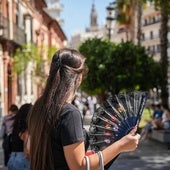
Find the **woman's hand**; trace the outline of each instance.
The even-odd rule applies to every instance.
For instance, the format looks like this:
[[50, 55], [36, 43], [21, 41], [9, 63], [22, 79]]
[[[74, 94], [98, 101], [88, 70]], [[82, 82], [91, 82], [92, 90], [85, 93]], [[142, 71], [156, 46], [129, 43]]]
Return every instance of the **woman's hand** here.
[[119, 144], [121, 152], [123, 152], [134, 151], [137, 147], [139, 142], [140, 136], [139, 134], [136, 134], [137, 127], [135, 127], [129, 134], [123, 137], [118, 141], [116, 141], [120, 143]]

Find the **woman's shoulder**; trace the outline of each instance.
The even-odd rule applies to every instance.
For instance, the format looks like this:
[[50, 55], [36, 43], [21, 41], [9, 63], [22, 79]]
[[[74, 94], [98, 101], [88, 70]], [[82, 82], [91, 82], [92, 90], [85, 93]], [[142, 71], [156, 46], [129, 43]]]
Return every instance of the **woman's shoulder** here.
[[64, 106], [62, 110], [62, 112], [71, 112], [78, 111], [79, 113], [79, 109], [74, 105], [69, 103], [65, 105]]
[[78, 108], [72, 104], [68, 104], [64, 105], [64, 107], [62, 109], [60, 116], [62, 117], [69, 116], [73, 116], [73, 117], [78, 115], [82, 115], [81, 114]]

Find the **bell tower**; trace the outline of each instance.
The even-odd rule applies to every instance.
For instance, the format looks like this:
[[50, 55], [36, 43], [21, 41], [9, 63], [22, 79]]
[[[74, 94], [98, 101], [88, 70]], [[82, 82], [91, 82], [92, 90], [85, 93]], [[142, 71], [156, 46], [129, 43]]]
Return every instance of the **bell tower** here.
[[91, 10], [90, 19], [90, 27], [86, 29], [87, 32], [91, 32], [96, 31], [98, 30], [98, 26], [97, 19], [98, 19], [97, 12], [95, 6], [94, 0], [93, 1]]

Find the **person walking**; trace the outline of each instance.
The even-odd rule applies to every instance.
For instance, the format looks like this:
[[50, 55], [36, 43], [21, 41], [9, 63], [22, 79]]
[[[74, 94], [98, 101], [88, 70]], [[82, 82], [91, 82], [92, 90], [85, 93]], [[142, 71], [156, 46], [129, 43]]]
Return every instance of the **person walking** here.
[[139, 141], [140, 135], [135, 133], [137, 128], [134, 129], [128, 134], [119, 140], [98, 153], [86, 156], [86, 153], [88, 146], [84, 144], [88, 143], [83, 129], [83, 125], [81, 113], [75, 106], [71, 104], [75, 96], [75, 93], [82, 81], [83, 77], [87, 72], [87, 67], [85, 63], [85, 58], [77, 50], [64, 48], [56, 52], [53, 56], [47, 81], [43, 93], [35, 103], [29, 114], [28, 121], [28, 132], [30, 136], [30, 170], [84, 170], [90, 167], [91, 170], [99, 169], [100, 165], [107, 164], [119, 154], [123, 152], [132, 151], [136, 149]]
[[28, 141], [27, 128], [27, 116], [32, 106], [32, 104], [26, 103], [27, 104], [23, 104], [18, 111], [17, 116], [16, 114], [16, 119], [14, 123], [13, 129], [11, 137], [12, 140], [11, 145], [11, 151], [12, 151], [7, 165], [8, 169], [9, 170], [29, 170], [30, 168], [30, 164], [27, 153], [24, 152], [26, 147], [27, 139]]
[[2, 125], [1, 130], [2, 135], [3, 139], [2, 146], [4, 153], [4, 164], [6, 167], [9, 159], [9, 156], [11, 152], [9, 147], [10, 143], [9, 144], [11, 135], [13, 128], [13, 124], [15, 120], [16, 114], [18, 111], [18, 106], [14, 104], [12, 104], [9, 109], [9, 110], [8, 114], [3, 117]]

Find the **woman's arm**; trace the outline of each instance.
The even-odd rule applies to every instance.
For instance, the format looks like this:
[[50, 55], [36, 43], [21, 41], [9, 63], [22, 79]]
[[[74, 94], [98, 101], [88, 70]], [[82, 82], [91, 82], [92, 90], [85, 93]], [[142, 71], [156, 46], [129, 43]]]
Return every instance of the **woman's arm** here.
[[[139, 141], [140, 135], [138, 134], [134, 135], [134, 131], [132, 131], [127, 135], [123, 137], [123, 138], [109, 146], [102, 151], [104, 162], [105, 165], [122, 152], [126, 152], [135, 150], [137, 147]], [[65, 146], [64, 147], [64, 152], [67, 163], [70, 169], [71, 170], [85, 170], [86, 168], [85, 153], [84, 142], [79, 142], [77, 143]], [[90, 162], [91, 170], [95, 170], [99, 169], [99, 159], [97, 154], [94, 154], [89, 156]]]

